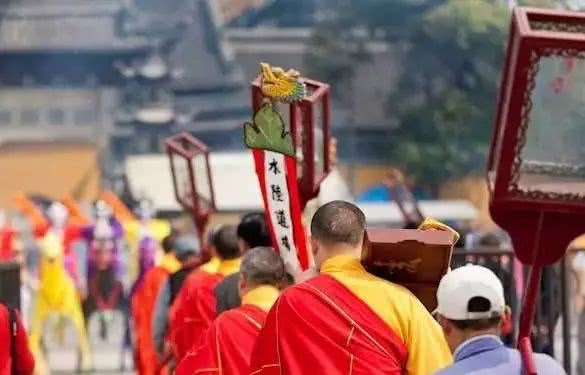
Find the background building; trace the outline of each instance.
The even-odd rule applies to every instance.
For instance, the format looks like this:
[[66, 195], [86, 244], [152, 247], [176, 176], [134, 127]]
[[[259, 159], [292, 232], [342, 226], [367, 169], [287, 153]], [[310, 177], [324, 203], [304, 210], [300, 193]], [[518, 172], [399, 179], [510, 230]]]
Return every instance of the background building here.
[[[194, 132], [212, 147], [217, 149], [242, 148], [241, 141], [232, 131], [249, 118], [247, 90], [240, 74], [218, 29], [219, 17], [215, 2], [206, 0], [133, 1], [109, 0], [94, 2], [71, 0], [48, 2], [23, 0], [0, 4], [0, 149], [23, 142], [32, 153], [36, 144], [40, 146], [56, 142], [78, 143], [96, 150], [95, 168], [101, 171], [101, 185], [120, 191], [122, 186], [123, 163], [127, 155], [160, 152], [165, 137], [182, 130]], [[40, 193], [69, 193], [75, 189], [66, 182], [47, 192], [43, 191], [43, 176], [39, 176], [38, 189]], [[24, 174], [35, 174], [34, 170], [18, 168], [19, 160], [14, 159], [13, 164]]]

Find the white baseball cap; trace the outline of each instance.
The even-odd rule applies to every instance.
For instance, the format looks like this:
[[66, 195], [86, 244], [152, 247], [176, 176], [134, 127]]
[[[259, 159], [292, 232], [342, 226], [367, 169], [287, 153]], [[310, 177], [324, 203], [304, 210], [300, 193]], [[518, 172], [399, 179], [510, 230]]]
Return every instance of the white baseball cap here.
[[[477, 265], [468, 264], [468, 265], [455, 269], [447, 273], [441, 280], [437, 292], [438, 305], [436, 312], [447, 319], [456, 320], [473, 320], [491, 318], [500, 316], [504, 313], [505, 305], [504, 290], [501, 282], [498, 278], [492, 271], [485, 267]], [[489, 309], [485, 311], [469, 311], [469, 301], [476, 297], [482, 297], [489, 301]]]

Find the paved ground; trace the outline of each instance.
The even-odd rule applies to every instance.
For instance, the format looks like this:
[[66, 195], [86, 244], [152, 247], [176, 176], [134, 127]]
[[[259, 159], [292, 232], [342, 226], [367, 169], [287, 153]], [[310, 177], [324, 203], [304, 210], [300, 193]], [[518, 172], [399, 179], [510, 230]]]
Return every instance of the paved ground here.
[[[93, 374], [97, 375], [104, 374], [132, 374], [132, 360], [129, 352], [125, 354], [126, 372], [120, 371], [120, 365], [122, 356], [121, 351], [124, 328], [121, 317], [117, 316], [111, 324], [109, 330], [109, 337], [105, 341], [100, 338], [98, 321], [94, 318], [90, 324], [90, 338], [93, 351], [93, 355], [95, 370]], [[69, 328], [66, 333], [65, 341], [62, 345], [57, 343], [58, 340], [49, 332], [48, 344], [49, 350], [48, 360], [53, 374], [70, 374], [75, 373], [77, 361], [75, 332]]]
[[[120, 365], [122, 356], [121, 351], [124, 328], [121, 317], [119, 316], [110, 324], [109, 337], [105, 341], [100, 338], [98, 320], [94, 318], [90, 325], [90, 331], [91, 343], [93, 347], [95, 370], [93, 374], [97, 375], [104, 374], [132, 374], [132, 360], [129, 352], [125, 353], [126, 372], [120, 371]], [[77, 361], [75, 333], [68, 328], [63, 345], [58, 344], [56, 339], [50, 333], [53, 330], [49, 330], [49, 337], [48, 343], [49, 349], [49, 362], [53, 374], [74, 374]], [[577, 359], [577, 319], [573, 316], [572, 323], [572, 361], [574, 365]], [[561, 323], [560, 320], [556, 330], [556, 340], [555, 344], [556, 350], [556, 357], [562, 362], [562, 350]], [[573, 368], [572, 374], [578, 374]]]

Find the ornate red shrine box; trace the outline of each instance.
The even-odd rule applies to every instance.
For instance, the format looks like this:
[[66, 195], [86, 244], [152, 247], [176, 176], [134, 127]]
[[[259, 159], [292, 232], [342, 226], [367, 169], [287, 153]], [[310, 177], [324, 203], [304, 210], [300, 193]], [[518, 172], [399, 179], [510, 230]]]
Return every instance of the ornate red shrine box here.
[[[488, 181], [490, 192], [490, 210], [493, 220], [508, 232], [513, 240], [514, 250], [519, 260], [532, 266], [526, 287], [520, 320], [518, 343], [522, 356], [525, 373], [536, 374], [536, 368], [531, 353], [530, 335], [543, 267], [562, 258], [570, 242], [585, 231], [585, 14], [544, 9], [516, 8], [511, 23], [506, 58], [503, 70], [488, 167]], [[569, 366], [570, 360], [565, 357], [565, 366]]]
[[452, 252], [452, 233], [441, 231], [408, 230], [402, 229], [367, 229], [364, 247], [362, 255], [362, 263], [370, 273], [405, 287], [415, 294], [430, 312], [437, 308], [436, 293], [441, 278], [448, 270], [450, 264]]
[[[582, 224], [577, 228], [573, 215], [585, 214], [585, 14], [544, 9], [516, 8], [511, 23], [506, 60], [504, 65], [488, 167], [488, 178], [491, 196], [491, 212], [495, 221], [511, 233], [518, 257], [525, 263], [534, 264], [536, 257], [541, 264], [550, 264], [562, 256], [569, 242], [585, 228]], [[541, 229], [554, 233], [552, 237], [540, 235]], [[546, 250], [538, 254], [536, 250], [539, 246]], [[557, 225], [559, 230], [551, 231]]]
[[[298, 102], [284, 103], [273, 103], [278, 109], [284, 120], [288, 125], [287, 131], [290, 131], [297, 154], [298, 166], [297, 174], [299, 183], [299, 193], [301, 201], [301, 208], [305, 207], [306, 203], [317, 196], [319, 192], [319, 186], [331, 170], [330, 151], [330, 89], [329, 84], [305, 78], [300, 78], [306, 87], [307, 95]], [[257, 111], [266, 99], [261, 91], [262, 74], [251, 84], [253, 110]]]

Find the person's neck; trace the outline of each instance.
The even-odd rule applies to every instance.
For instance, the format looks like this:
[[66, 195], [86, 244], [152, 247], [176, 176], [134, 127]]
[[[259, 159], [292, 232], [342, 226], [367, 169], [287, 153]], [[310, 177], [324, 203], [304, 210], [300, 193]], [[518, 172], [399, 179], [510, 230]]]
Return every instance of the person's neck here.
[[320, 251], [323, 251], [323, 263], [329, 259], [341, 256], [353, 257], [357, 259], [361, 257], [361, 247], [355, 247], [344, 244], [337, 245], [331, 245], [324, 248]]
[[458, 352], [465, 344], [476, 339], [486, 336], [493, 336], [500, 337], [500, 333], [498, 329], [485, 329], [487, 330], [471, 331], [465, 331], [461, 332], [460, 338], [454, 348], [454, 354]]
[[332, 245], [324, 249], [328, 259], [338, 256], [342, 255], [351, 256], [359, 259], [361, 256], [361, 251], [362, 251], [361, 247], [348, 245], [349, 244], [338, 244]]
[[200, 259], [196, 256], [192, 256], [180, 261], [181, 263], [181, 267], [183, 268], [187, 268], [192, 266], [196, 264], [199, 260]]

